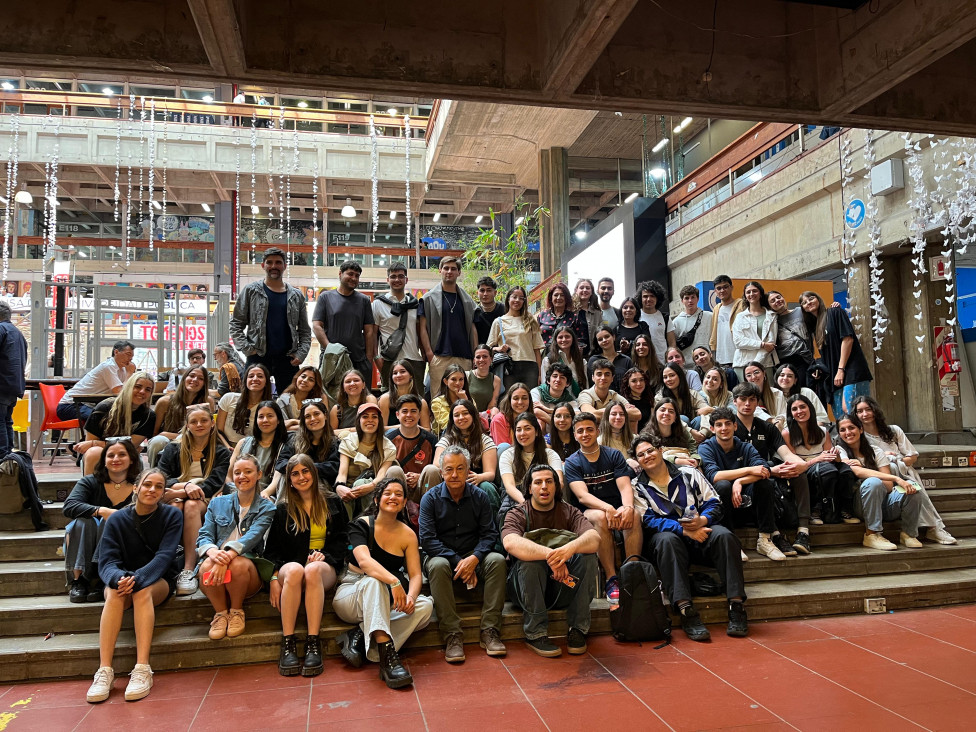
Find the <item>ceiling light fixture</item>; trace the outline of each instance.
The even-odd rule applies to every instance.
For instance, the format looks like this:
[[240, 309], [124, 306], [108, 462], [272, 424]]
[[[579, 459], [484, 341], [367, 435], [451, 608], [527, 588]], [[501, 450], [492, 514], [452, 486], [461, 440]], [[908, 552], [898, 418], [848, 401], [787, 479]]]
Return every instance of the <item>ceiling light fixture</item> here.
[[114, 91], [109, 87], [107, 86], [102, 88], [102, 93], [106, 96], [111, 97], [114, 95]]
[[259, 214], [260, 210], [259, 206], [253, 204], [250, 208], [253, 215], [255, 215]]
[[635, 191], [634, 191], [626, 197], [624, 201], [625, 203], [629, 203], [636, 199], [639, 195], [639, 192]]
[[210, 206], [206, 203], [202, 203], [201, 205], [204, 211], [209, 213], [211, 210]]
[[575, 232], [575, 238], [579, 241], [584, 241], [588, 233], [584, 229], [580, 229]]
[[391, 107], [387, 109], [387, 113], [391, 116], [395, 116], [398, 111], [396, 107]]
[[515, 221], [515, 226], [521, 225], [524, 221], [525, 217], [523, 216], [519, 216]]
[[5, 91], [11, 91], [15, 89], [16, 87], [12, 83], [8, 81], [5, 81], [0, 84]]
[[308, 107], [308, 103], [306, 101], [302, 100], [297, 103], [298, 108], [299, 107], [304, 109]]
[[686, 117], [675, 127], [673, 131], [677, 134], [687, 127], [691, 123], [693, 119], [692, 117]]
[[389, 216], [389, 217], [391, 221], [396, 219], [397, 215], [397, 211], [393, 210], [391, 210]]
[[435, 213], [433, 216], [433, 222], [435, 223], [439, 221], [441, 217], [441, 213]]
[[152, 205], [155, 209], [159, 210], [163, 209], [159, 201], [153, 200]]
[[658, 152], [666, 146], [669, 142], [668, 138], [664, 138], [657, 142], [652, 149], [653, 152]]
[[341, 216], [348, 218], [354, 218], [357, 214], [356, 209], [352, 206], [350, 198], [347, 198], [345, 204], [341, 210]]
[[649, 171], [650, 175], [657, 178], [664, 178], [666, 174], [666, 170], [662, 168], [654, 168]]
[[27, 205], [33, 204], [33, 198], [30, 192], [26, 190], [21, 190], [16, 193], [14, 198], [15, 202]]
[[205, 103], [212, 103], [214, 100], [213, 96], [208, 94], [203, 96], [202, 99]]
[[475, 219], [475, 224], [480, 224], [484, 218], [483, 215], [478, 215]]

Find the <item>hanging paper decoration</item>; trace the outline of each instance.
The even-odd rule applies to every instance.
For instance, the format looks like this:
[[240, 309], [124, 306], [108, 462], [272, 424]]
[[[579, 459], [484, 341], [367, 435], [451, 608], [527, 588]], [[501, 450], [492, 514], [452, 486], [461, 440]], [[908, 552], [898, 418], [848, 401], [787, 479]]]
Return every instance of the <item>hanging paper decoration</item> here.
[[57, 226], [56, 222], [58, 203], [57, 197], [59, 184], [58, 179], [60, 148], [60, 135], [62, 119], [60, 115], [55, 118], [55, 142], [49, 164], [49, 179], [47, 213], [48, 217], [47, 238], [47, 245], [44, 257], [45, 261], [55, 253]]
[[407, 247], [412, 247], [412, 224], [411, 201], [411, 133], [410, 116], [405, 114], [404, 119], [405, 149], [405, 170], [406, 192], [405, 219], [406, 217], [406, 243]]
[[[250, 134], [251, 162], [250, 198], [251, 212], [252, 217], [257, 208], [256, 197], [256, 158], [257, 136], [256, 130], [257, 124], [257, 116], [255, 110], [252, 115]], [[255, 247], [256, 249], [255, 237], [252, 236], [251, 246], [250, 263], [254, 265], [255, 257]]]
[[318, 233], [318, 228], [317, 224], [318, 214], [318, 182], [319, 178], [318, 165], [317, 160], [313, 165], [313, 198], [312, 221], [312, 256], [313, 278], [313, 285], [317, 291], [318, 285], [317, 255]]
[[[871, 301], [870, 307], [875, 357], [876, 364], [882, 361], [879, 354], [888, 326], [888, 313], [885, 303], [882, 287], [884, 280], [883, 264], [879, 255], [881, 244], [881, 229], [878, 212], [878, 206], [875, 196], [869, 194], [866, 198], [865, 223], [867, 223], [870, 240], [870, 251], [869, 262], [870, 282], [869, 289]], [[870, 187], [871, 171], [876, 161], [876, 155], [874, 144], [873, 130], [867, 129], [865, 133], [864, 158], [865, 180]]]
[[122, 101], [120, 97], [117, 101], [116, 145], [115, 152], [115, 174], [114, 179], [113, 202], [114, 209], [113, 214], [113, 220], [119, 222], [120, 181], [121, 153], [122, 117], [123, 117], [122, 106]]
[[127, 127], [127, 134], [130, 139], [127, 156], [127, 179], [126, 206], [124, 222], [122, 233], [123, 241], [123, 261], [127, 266], [130, 261], [131, 253], [129, 245], [130, 240], [132, 209], [133, 171], [133, 155], [131, 141], [133, 134], [133, 122], [135, 118], [135, 95], [130, 92], [129, 101], [129, 109]]
[[[853, 159], [851, 134], [839, 135], [841, 175], [842, 204], [845, 215], [845, 221], [841, 241], [841, 259], [845, 269], [848, 291], [850, 292], [856, 280], [857, 272], [855, 259], [856, 247], [856, 231], [846, 224], [846, 215], [847, 206], [855, 196], [850, 187], [854, 180], [853, 171]], [[861, 320], [859, 313], [849, 312], [858, 337], [862, 337]]]
[[20, 115], [15, 112], [11, 118], [11, 144], [8, 149], [6, 193], [6, 199], [4, 219], [3, 257], [2, 266], [2, 280], [6, 280], [8, 274], [10, 251], [9, 246], [11, 227], [12, 213], [17, 205], [14, 198], [16, 192], [15, 188], [19, 172]]
[[923, 170], [919, 154], [921, 147], [918, 141], [912, 142], [912, 133], [903, 133], [910, 186], [908, 190], [909, 197], [907, 203], [913, 214], [909, 227], [912, 244], [912, 257], [914, 277], [912, 291], [915, 312], [914, 317], [918, 324], [919, 334], [915, 336], [919, 354], [924, 352], [923, 344], [927, 338], [923, 322], [924, 313], [921, 301], [922, 293], [922, 279], [927, 271], [925, 261], [925, 230], [933, 218], [924, 181]]
[[371, 113], [369, 121], [369, 129], [371, 156], [371, 190], [372, 200], [371, 204], [372, 220], [371, 242], [375, 244], [377, 231], [379, 223], [378, 177], [378, 160], [377, 137], [374, 115]]
[[154, 194], [156, 145], [155, 122], [155, 99], [150, 99], [150, 105], [148, 147], [148, 163], [149, 167], [148, 176], [148, 202], [147, 206], [148, 220], [148, 245], [151, 256], [154, 251]]

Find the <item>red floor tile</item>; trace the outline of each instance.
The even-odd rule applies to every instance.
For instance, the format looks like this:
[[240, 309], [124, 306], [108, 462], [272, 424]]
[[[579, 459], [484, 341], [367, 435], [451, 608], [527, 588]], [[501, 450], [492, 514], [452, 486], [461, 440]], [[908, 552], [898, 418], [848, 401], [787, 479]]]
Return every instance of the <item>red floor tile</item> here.
[[414, 685], [420, 700], [421, 707], [425, 713], [429, 710], [460, 710], [470, 707], [480, 707], [525, 702], [525, 697], [505, 668], [497, 671], [463, 674], [445, 673], [416, 675]]
[[300, 675], [289, 677], [282, 676], [278, 673], [277, 664], [254, 664], [244, 666], [222, 667], [218, 669], [208, 695], [229, 694], [240, 693], [258, 688], [263, 690], [282, 689], [296, 687], [306, 687], [305, 692], [310, 684], [310, 680]]
[[[504, 665], [504, 657], [489, 657], [484, 650], [475, 644], [466, 644], [465, 649], [466, 660], [459, 664], [446, 663], [445, 659], [444, 650], [440, 648], [419, 649], [401, 654], [400, 658], [402, 663], [409, 668], [412, 674], [425, 673], [477, 673], [502, 669]], [[506, 643], [510, 653], [513, 645], [520, 642], [510, 641]]]
[[790, 720], [804, 732], [893, 732], [912, 731], [916, 732], [921, 728], [915, 724], [878, 708], [875, 710], [867, 710], [854, 713], [837, 715], [831, 714], [822, 714], [812, 718], [800, 720]]
[[537, 711], [551, 730], [604, 729], [608, 727], [608, 716], [612, 711], [612, 718], [619, 721], [616, 727], [644, 731], [669, 729], [655, 714], [629, 692], [623, 691], [615, 693], [594, 695], [574, 698], [575, 703], [570, 703], [571, 697], [534, 702]]
[[19, 707], [12, 710], [4, 709], [3, 712], [17, 715], [7, 720], [6, 732], [67, 732], [74, 729], [92, 709], [86, 702], [84, 706], [57, 707], [51, 708], [36, 708], [32, 709]]
[[[96, 732], [113, 729], [138, 729], [142, 732], [150, 732], [154, 730], [188, 730], [203, 700], [202, 695], [199, 699], [191, 698], [174, 703], [173, 699], [157, 699], [155, 682], [150, 696], [136, 702], [125, 702], [123, 692], [118, 693], [119, 704], [93, 704], [91, 710], [78, 727], [78, 731], [89, 730]], [[15, 726], [11, 732], [16, 732]]]
[[546, 730], [546, 726], [534, 708], [527, 702], [520, 703], [496, 704], [480, 708], [465, 708], [463, 715], [454, 710], [441, 709], [425, 711], [427, 726], [431, 732], [485, 732], [488, 728], [493, 732], [532, 732]]
[[940, 611], [936, 613], [926, 613], [922, 614], [906, 613], [892, 617], [889, 622], [896, 628], [904, 628], [935, 639], [976, 652], [976, 615], [970, 619], [946, 612]]
[[924, 700], [918, 700], [913, 704], [893, 708], [892, 711], [897, 713], [932, 730], [945, 730], [949, 732], [971, 728], [976, 714], [974, 710], [974, 700], [971, 698], [967, 700], [961, 699], [951, 704], [944, 704], [934, 711]]
[[[803, 621], [775, 621], [773, 622], [754, 622], [749, 625], [749, 638], [760, 643], [773, 642], [779, 640], [801, 641], [822, 639], [832, 637], [826, 628], [815, 626]], [[720, 633], [724, 635], [724, 629], [720, 629]], [[678, 633], [683, 634], [679, 628]], [[713, 635], [716, 630], [712, 629]]]
[[253, 684], [244, 693], [211, 695], [207, 696], [190, 729], [202, 732], [213, 732], [217, 730], [233, 730], [239, 732], [254, 730], [304, 729], [307, 724], [309, 708], [309, 689], [298, 689], [292, 688], [269, 690]]
[[[92, 679], [82, 680], [40, 682], [17, 684], [5, 695], [0, 708], [6, 711], [8, 707], [15, 711], [22, 709], [36, 709], [72, 706], [87, 706], [86, 693], [92, 682]], [[123, 690], [128, 679], [125, 677], [116, 677], [116, 687]], [[28, 701], [29, 703], [12, 707], [17, 701]]]
[[312, 690], [309, 717], [309, 723], [343, 723], [348, 720], [363, 719], [418, 713], [420, 710], [415, 692], [412, 687], [396, 690], [389, 689], [378, 677], [370, 680], [313, 686]]
[[533, 703], [542, 700], [619, 692], [624, 690], [620, 682], [609, 673], [597, 660], [584, 656], [575, 657], [570, 656], [559, 659], [547, 659], [551, 663], [513, 666], [509, 670], [524, 693]]
[[[350, 720], [342, 723], [342, 732], [375, 732], [380, 727], [394, 732], [424, 732], [426, 728], [423, 716], [419, 713], [407, 715], [399, 715], [372, 719]], [[331, 723], [324, 724], [311, 724], [307, 727], [309, 732], [335, 732], [335, 726]]]
[[890, 629], [887, 619], [892, 616], [886, 615], [860, 615], [856, 616], [829, 617], [812, 619], [804, 621], [807, 625], [824, 631], [829, 634], [839, 637], [852, 637], [887, 633]]
[[[177, 699], [188, 701], [200, 701], [208, 692], [217, 673], [216, 668], [207, 670], [171, 672], [154, 672], [151, 696], [152, 700]], [[117, 676], [113, 688], [113, 693], [105, 704], [126, 704], [124, 697], [124, 689], [128, 682], [128, 675]]]
[[[701, 732], [795, 732], [795, 727], [784, 722], [777, 721], [764, 723], [740, 725], [733, 726], [725, 725], [709, 729], [701, 730]], [[667, 720], [670, 724], [672, 720]]]

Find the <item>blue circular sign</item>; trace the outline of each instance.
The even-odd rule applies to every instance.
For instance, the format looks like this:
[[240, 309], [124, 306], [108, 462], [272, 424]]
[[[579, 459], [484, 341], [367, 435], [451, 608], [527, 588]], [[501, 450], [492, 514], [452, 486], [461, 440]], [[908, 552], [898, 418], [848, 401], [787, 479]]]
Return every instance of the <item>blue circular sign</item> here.
[[852, 199], [848, 205], [845, 212], [845, 222], [848, 227], [852, 229], [856, 229], [860, 227], [864, 221], [866, 208], [864, 202], [860, 199]]

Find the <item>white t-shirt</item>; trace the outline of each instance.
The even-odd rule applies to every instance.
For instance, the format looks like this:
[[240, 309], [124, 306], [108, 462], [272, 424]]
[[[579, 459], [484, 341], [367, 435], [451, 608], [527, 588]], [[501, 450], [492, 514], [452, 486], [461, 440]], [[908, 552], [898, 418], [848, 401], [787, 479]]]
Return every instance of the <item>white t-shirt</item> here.
[[119, 367], [114, 357], [109, 357], [83, 376], [75, 385], [67, 391], [61, 399], [61, 403], [73, 403], [73, 396], [92, 396], [106, 394], [111, 394], [113, 389], [122, 385], [128, 377], [125, 367]]
[[731, 329], [731, 314], [735, 303], [727, 305], [721, 305], [718, 311], [718, 318], [716, 351], [714, 355], [716, 363], [721, 364], [731, 364], [733, 360], [736, 348], [732, 338]]
[[[400, 316], [392, 316], [392, 306], [378, 299], [373, 299], [372, 304], [372, 309], [374, 320], [379, 329], [379, 341], [377, 345], [377, 355], [382, 349], [383, 345], [399, 327]], [[424, 360], [420, 348], [416, 325], [417, 315], [417, 308], [408, 311], [403, 346], [398, 357], [415, 361]], [[390, 292], [380, 293], [392, 300], [397, 300]], [[400, 302], [405, 302], [405, 297]]]
[[227, 415], [224, 425], [223, 433], [229, 442], [235, 445], [248, 434], [252, 433], [257, 410], [252, 408], [249, 420], [248, 429], [245, 434], [238, 433], [234, 428], [233, 425], [238, 404], [242, 394], [234, 392], [229, 392], [222, 396], [218, 402], [218, 409], [223, 410]]
[[640, 320], [648, 324], [650, 334], [658, 360], [662, 365], [664, 364], [668, 346], [666, 334], [675, 330], [674, 324], [673, 320], [669, 320], [666, 326], [664, 317], [660, 310], [652, 314], [648, 314], [641, 309]]
[[[503, 452], [499, 459], [499, 475], [514, 474], [514, 464], [515, 450], [514, 447]], [[546, 448], [546, 462], [554, 469], [561, 472], [563, 469], [563, 464], [557, 453], [550, 448]], [[523, 453], [523, 463], [527, 469], [533, 456], [528, 453]]]
[[672, 319], [674, 325], [676, 336], [690, 331], [695, 325], [700, 312], [702, 316], [701, 322], [695, 333], [692, 345], [682, 351], [687, 364], [692, 364], [694, 348], [701, 346], [708, 346], [710, 338], [712, 314], [699, 308], [694, 314], [690, 315], [683, 311]]

